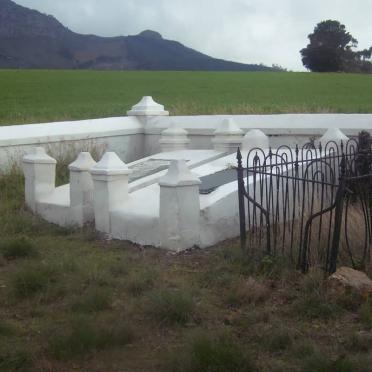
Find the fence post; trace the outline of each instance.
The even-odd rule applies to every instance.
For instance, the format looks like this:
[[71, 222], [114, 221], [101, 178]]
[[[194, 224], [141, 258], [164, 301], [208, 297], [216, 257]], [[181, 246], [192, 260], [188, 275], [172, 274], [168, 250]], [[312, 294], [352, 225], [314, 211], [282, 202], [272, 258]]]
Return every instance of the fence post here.
[[130, 116], [144, 117], [151, 116], [169, 116], [169, 112], [164, 110], [164, 106], [159, 104], [153, 100], [154, 99], [150, 96], [146, 96], [142, 97], [142, 98], [140, 102], [139, 102], [130, 109], [132, 110], [127, 111], [127, 115]]
[[332, 274], [336, 271], [337, 265], [337, 261], [339, 249], [343, 211], [343, 207], [346, 185], [346, 158], [343, 153], [341, 164], [341, 173], [340, 177], [339, 186], [337, 190], [335, 202], [335, 213], [334, 228], [330, 255], [328, 267], [328, 273]]
[[215, 150], [223, 152], [234, 153], [241, 144], [242, 144], [244, 133], [233, 119], [229, 118], [224, 120], [220, 126], [214, 133], [214, 137], [212, 141]]
[[167, 174], [159, 180], [160, 191], [159, 214], [159, 219], [160, 239], [162, 248], [178, 252], [200, 245], [200, 205], [199, 186], [201, 182], [197, 175], [193, 174], [188, 167], [185, 160], [173, 160], [170, 165]]
[[94, 219], [93, 195], [94, 189], [93, 181], [90, 172], [91, 168], [97, 164], [88, 152], [81, 152], [75, 161], [69, 165], [70, 177], [70, 204], [72, 215], [72, 219], [80, 226], [89, 221]]
[[94, 204], [95, 226], [98, 231], [109, 234], [111, 231], [111, 211], [116, 208], [122, 207], [126, 200], [129, 199], [129, 175], [133, 172], [127, 166], [114, 152], [106, 152], [98, 163], [89, 170], [92, 176], [94, 188], [93, 196]]
[[25, 192], [26, 204], [32, 211], [36, 212], [37, 208], [37, 202], [44, 196], [49, 195], [54, 192], [55, 187], [56, 167], [56, 160], [45, 153], [45, 149], [41, 147], [36, 147], [33, 152], [23, 157], [23, 168], [25, 179]]
[[238, 165], [237, 169], [238, 185], [238, 190], [239, 210], [240, 232], [241, 249], [244, 250], [246, 249], [246, 232], [245, 209], [245, 193], [244, 174], [244, 170], [242, 164], [242, 155], [239, 147], [237, 153], [237, 161]]
[[161, 138], [159, 141], [161, 148], [161, 152], [175, 151], [186, 150], [190, 142], [188, 138], [188, 133], [185, 129], [177, 127], [174, 122], [170, 127], [161, 132]]

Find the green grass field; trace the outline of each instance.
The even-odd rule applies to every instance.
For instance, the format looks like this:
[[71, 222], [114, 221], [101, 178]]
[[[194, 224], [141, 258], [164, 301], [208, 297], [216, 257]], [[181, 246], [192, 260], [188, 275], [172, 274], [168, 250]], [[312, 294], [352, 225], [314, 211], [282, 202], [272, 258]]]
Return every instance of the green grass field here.
[[124, 115], [128, 109], [144, 95], [151, 95], [168, 109], [173, 115], [214, 114], [254, 114], [314, 112], [363, 113], [372, 112], [372, 75], [342, 74], [284, 73], [195, 72], [114, 72], [92, 71], [74, 71], [0, 70], [0, 125], [94, 118]]

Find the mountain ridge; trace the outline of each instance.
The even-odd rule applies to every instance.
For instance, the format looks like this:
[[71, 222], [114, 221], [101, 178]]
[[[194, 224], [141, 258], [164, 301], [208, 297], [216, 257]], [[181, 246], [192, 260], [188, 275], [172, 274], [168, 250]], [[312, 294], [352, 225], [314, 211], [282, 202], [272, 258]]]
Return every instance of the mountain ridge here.
[[238, 63], [214, 58], [187, 47], [176, 41], [164, 39], [160, 33], [150, 30], [145, 30], [137, 35], [108, 37], [103, 37], [95, 35], [86, 35], [73, 32], [52, 16], [19, 5], [10, 0], [0, 0], [0, 68], [71, 69], [141, 70], [170, 70], [233, 71], [271, 71], [276, 69], [261, 65]]

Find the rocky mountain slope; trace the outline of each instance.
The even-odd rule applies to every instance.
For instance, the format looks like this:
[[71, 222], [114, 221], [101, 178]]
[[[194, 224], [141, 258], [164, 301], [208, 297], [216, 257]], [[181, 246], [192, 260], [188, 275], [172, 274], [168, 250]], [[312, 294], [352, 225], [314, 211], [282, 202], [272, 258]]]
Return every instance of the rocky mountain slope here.
[[159, 33], [147, 30], [135, 36], [119, 37], [101, 37], [93, 35], [84, 35], [75, 33], [64, 26], [55, 18], [21, 6], [10, 0], [0, 0], [0, 68], [35, 68], [80, 69], [140, 70], [168, 70], [265, 71], [272, 69], [262, 65], [241, 64], [213, 58], [186, 47], [178, 42], [164, 39]]

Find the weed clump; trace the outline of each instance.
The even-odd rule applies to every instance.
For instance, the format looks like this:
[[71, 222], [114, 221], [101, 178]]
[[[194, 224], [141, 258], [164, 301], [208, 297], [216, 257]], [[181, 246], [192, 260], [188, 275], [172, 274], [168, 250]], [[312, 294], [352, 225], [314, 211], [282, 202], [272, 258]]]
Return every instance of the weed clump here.
[[79, 298], [79, 299], [72, 303], [71, 310], [75, 312], [86, 313], [91, 313], [103, 311], [109, 309], [111, 304], [111, 292], [102, 288], [92, 288], [87, 290], [85, 294]]
[[150, 295], [150, 302], [149, 315], [164, 324], [177, 324], [184, 325], [192, 319], [195, 311], [195, 303], [191, 294], [186, 290], [171, 290], [167, 289], [159, 292], [155, 292]]
[[31, 297], [37, 293], [41, 292], [46, 291], [49, 287], [55, 280], [55, 273], [51, 267], [41, 264], [40, 263], [36, 264], [31, 263], [25, 265], [15, 272], [11, 278], [11, 287], [16, 297], [21, 299]]
[[146, 291], [152, 289], [154, 285], [156, 274], [154, 271], [146, 269], [139, 269], [139, 270], [132, 272], [129, 276], [126, 287], [127, 290], [132, 296], [137, 297], [141, 295]]
[[9, 261], [14, 260], [28, 258], [32, 258], [37, 256], [38, 252], [33, 242], [25, 237], [11, 239], [0, 242], [0, 253], [5, 259]]
[[357, 352], [368, 352], [372, 351], [372, 334], [369, 332], [357, 332], [353, 333], [350, 339], [349, 344], [350, 349]]
[[265, 340], [266, 345], [265, 345], [269, 351], [275, 352], [284, 351], [288, 349], [292, 346], [293, 342], [293, 340], [292, 336], [289, 331], [289, 330], [283, 327], [277, 327], [279, 328], [275, 328], [270, 331], [270, 335], [267, 336]]
[[72, 320], [71, 325], [66, 332], [60, 331], [54, 334], [49, 341], [49, 349], [53, 357], [59, 360], [65, 360], [78, 358], [96, 350], [103, 350], [112, 347], [123, 346], [129, 344], [133, 339], [133, 332], [126, 323], [114, 322], [100, 324], [85, 317], [80, 316]]
[[328, 292], [324, 278], [320, 273], [315, 271], [315, 272], [309, 274], [304, 277], [300, 291], [300, 294], [294, 305], [296, 313], [305, 318], [312, 319], [324, 319], [326, 320], [334, 317], [339, 312], [340, 308], [335, 300], [334, 302]]
[[15, 332], [15, 330], [13, 326], [7, 322], [0, 320], [0, 338], [3, 337], [12, 336]]
[[316, 371], [323, 372], [352, 372], [356, 371], [356, 366], [349, 358], [345, 357], [340, 357], [335, 360], [330, 359], [329, 357], [319, 352], [316, 352], [311, 355], [303, 360], [303, 369], [302, 367], [303, 372], [312, 372]]
[[234, 284], [229, 290], [227, 296], [225, 300], [228, 305], [232, 307], [238, 307], [246, 304], [250, 304], [255, 305], [264, 302], [269, 296], [269, 291], [267, 287], [262, 283], [258, 281], [251, 277], [246, 280], [241, 280]]
[[32, 361], [30, 355], [22, 345], [11, 343], [8, 344], [0, 345], [0, 371], [16, 371], [27, 370], [31, 367]]
[[201, 333], [191, 338], [188, 345], [186, 347], [186, 351], [181, 358], [177, 355], [172, 362], [172, 370], [175, 372], [197, 372], [201, 371], [220, 372], [250, 372], [256, 370], [248, 355], [244, 354], [240, 346], [234, 342], [230, 336], [225, 334], [215, 335], [208, 333]]
[[292, 351], [294, 356], [299, 359], [302, 360], [306, 357], [308, 357], [315, 353], [315, 348], [313, 343], [308, 340], [304, 339], [300, 339], [302, 340], [295, 340], [297, 341], [293, 344]]
[[334, 317], [338, 313], [338, 309], [337, 305], [330, 301], [325, 295], [321, 294], [312, 294], [299, 299], [296, 303], [296, 310], [301, 317], [312, 319], [329, 319]]

